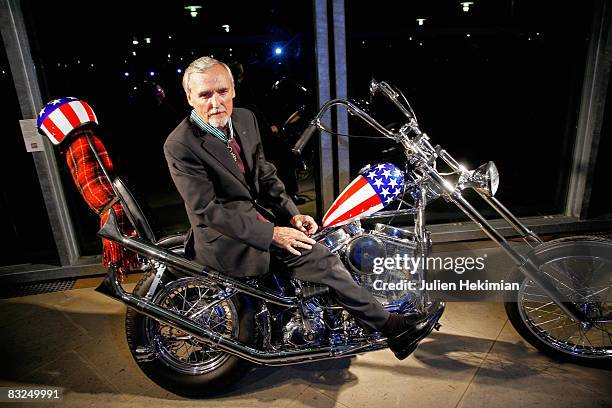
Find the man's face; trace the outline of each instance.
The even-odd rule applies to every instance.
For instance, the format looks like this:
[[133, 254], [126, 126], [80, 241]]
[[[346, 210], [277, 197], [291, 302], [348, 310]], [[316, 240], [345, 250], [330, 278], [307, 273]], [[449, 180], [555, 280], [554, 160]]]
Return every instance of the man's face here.
[[201, 118], [212, 126], [220, 128], [226, 125], [233, 111], [233, 100], [235, 92], [232, 86], [231, 78], [226, 68], [221, 65], [215, 65], [203, 73], [194, 73], [190, 75], [189, 82], [189, 86], [190, 90], [187, 95], [188, 103], [194, 108]]

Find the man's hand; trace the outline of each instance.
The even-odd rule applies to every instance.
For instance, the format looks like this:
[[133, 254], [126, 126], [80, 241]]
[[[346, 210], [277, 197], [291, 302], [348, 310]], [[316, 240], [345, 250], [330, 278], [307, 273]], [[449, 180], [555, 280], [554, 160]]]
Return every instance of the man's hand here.
[[302, 254], [295, 248], [312, 249], [312, 245], [316, 243], [316, 241], [308, 237], [302, 232], [290, 227], [274, 227], [273, 232], [273, 245], [283, 248], [298, 256]]
[[299, 230], [310, 236], [316, 232], [318, 228], [318, 226], [314, 219], [311, 216], [299, 214], [292, 217], [290, 221], [291, 225], [292, 225]]

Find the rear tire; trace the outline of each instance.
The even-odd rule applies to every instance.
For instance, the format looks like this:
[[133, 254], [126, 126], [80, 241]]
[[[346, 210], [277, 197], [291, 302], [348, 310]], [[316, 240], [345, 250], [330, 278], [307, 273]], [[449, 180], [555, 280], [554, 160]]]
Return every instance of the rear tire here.
[[[126, 317], [126, 336], [131, 353], [141, 370], [158, 385], [178, 395], [191, 398], [207, 396], [227, 392], [245, 375], [249, 372], [252, 366], [250, 362], [224, 352], [214, 350], [209, 346], [192, 338], [179, 331], [136, 312], [132, 309], [128, 309]], [[211, 309], [208, 315], [208, 324], [211, 328], [216, 324], [211, 319], [219, 319], [221, 314], [231, 316], [216, 325], [217, 331], [224, 330], [229, 326], [236, 325], [230, 332], [237, 340], [246, 344], [253, 344], [255, 331], [252, 309], [248, 301], [235, 295]], [[173, 304], [173, 296], [192, 296], [194, 291], [215, 291], [214, 287], [196, 278], [183, 278], [177, 280], [163, 279], [152, 299], [156, 304]], [[154, 270], [146, 273], [132, 292], [138, 296], [145, 296], [155, 276]], [[142, 350], [154, 351], [154, 358], [148, 361], [142, 359]], [[179, 337], [186, 340], [171, 340]], [[182, 342], [180, 348], [175, 347]]]

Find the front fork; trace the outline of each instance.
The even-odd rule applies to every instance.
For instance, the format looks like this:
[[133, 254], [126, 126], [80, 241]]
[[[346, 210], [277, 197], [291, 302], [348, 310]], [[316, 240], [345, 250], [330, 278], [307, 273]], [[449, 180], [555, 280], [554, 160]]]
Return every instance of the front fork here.
[[[543, 277], [538, 267], [528, 258], [524, 257], [510, 245], [506, 239], [463, 197], [460, 190], [452, 186], [434, 169], [427, 165], [423, 165], [426, 173], [435, 183], [444, 189], [447, 199], [456, 205], [473, 221], [484, 231], [487, 236], [498, 244], [511, 258], [525, 276], [540, 286], [543, 291], [569, 316], [575, 321], [580, 323], [586, 328], [591, 326], [590, 320], [583, 311], [571, 302], [564, 301], [562, 295], [552, 283]], [[496, 199], [478, 191], [488, 204], [506, 220], [523, 238], [530, 246], [534, 247], [542, 242], [540, 238], [526, 227], [507, 209]]]
[[[431, 243], [430, 235], [426, 228], [426, 213], [425, 211], [427, 203], [427, 192], [425, 187], [421, 187], [419, 191], [419, 196], [416, 203], [415, 222], [415, 232], [418, 242], [419, 257], [422, 261], [421, 276], [420, 275], [421, 282], [426, 282], [428, 273], [428, 256]], [[421, 310], [425, 307], [425, 304], [430, 300], [428, 290], [423, 290], [421, 295], [418, 300], [418, 305]]]

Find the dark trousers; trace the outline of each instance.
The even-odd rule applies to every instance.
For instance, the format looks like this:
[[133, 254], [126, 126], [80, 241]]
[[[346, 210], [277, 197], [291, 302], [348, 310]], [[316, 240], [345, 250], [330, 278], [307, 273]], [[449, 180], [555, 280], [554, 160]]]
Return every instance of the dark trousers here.
[[356, 283], [338, 257], [330, 252], [325, 246], [318, 243], [313, 246], [312, 250], [303, 250], [299, 249], [302, 253], [301, 257], [294, 255], [284, 249], [276, 247], [271, 247], [271, 255], [285, 267], [293, 273], [293, 277], [297, 279], [329, 286], [335, 293], [337, 302], [353, 316], [371, 328], [379, 332], [389, 318], [389, 313], [367, 290]]

